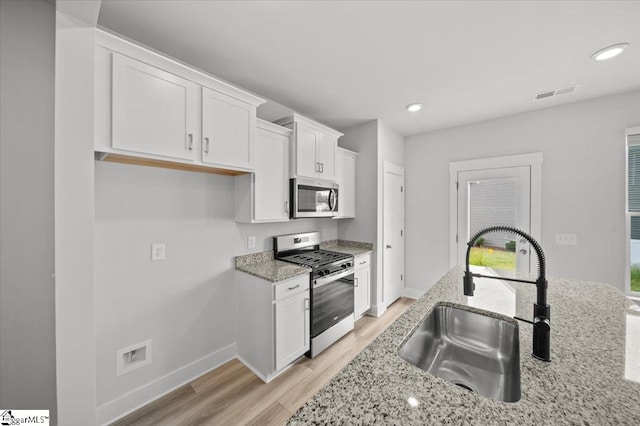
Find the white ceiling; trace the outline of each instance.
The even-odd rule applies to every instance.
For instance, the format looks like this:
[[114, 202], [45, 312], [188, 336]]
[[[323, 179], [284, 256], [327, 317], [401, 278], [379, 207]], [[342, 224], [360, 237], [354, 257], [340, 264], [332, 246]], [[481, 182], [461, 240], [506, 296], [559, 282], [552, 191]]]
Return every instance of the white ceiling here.
[[[466, 1], [456, 2], [412, 1], [130, 1], [103, 0], [98, 23], [103, 26], [336, 128], [341, 129], [378, 117], [404, 136], [640, 88], [640, 1]], [[632, 45], [620, 56], [609, 61], [597, 62], [589, 58], [594, 51], [617, 42], [628, 42]], [[538, 101], [533, 100], [534, 94], [578, 83], [580, 87], [574, 94]], [[421, 112], [410, 114], [403, 108], [410, 102], [422, 102], [425, 106]], [[276, 119], [272, 110], [264, 109], [263, 117]]]

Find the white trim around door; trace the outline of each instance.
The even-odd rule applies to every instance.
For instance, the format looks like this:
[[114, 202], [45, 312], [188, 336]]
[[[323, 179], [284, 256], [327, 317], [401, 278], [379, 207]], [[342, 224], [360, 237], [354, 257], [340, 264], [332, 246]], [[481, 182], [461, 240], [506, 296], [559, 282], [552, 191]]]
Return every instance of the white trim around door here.
[[456, 240], [458, 221], [458, 207], [457, 184], [459, 172], [523, 166], [529, 166], [531, 170], [531, 189], [530, 193], [531, 201], [531, 213], [530, 217], [531, 225], [530, 234], [534, 239], [539, 240], [541, 235], [541, 207], [542, 176], [541, 172], [543, 160], [543, 156], [542, 152], [534, 153], [459, 161], [449, 163], [450, 183], [450, 268], [458, 264], [457, 244]]

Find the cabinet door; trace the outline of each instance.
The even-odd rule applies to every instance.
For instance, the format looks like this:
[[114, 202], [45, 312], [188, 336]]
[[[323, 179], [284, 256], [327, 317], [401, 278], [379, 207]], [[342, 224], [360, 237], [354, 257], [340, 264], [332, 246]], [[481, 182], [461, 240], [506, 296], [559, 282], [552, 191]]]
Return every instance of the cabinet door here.
[[248, 169], [253, 169], [253, 148], [256, 124], [256, 112], [255, 107], [239, 100], [208, 88], [202, 88], [202, 161], [206, 163]]
[[[344, 182], [344, 189], [346, 193], [344, 199], [345, 204], [344, 209], [344, 213], [345, 217], [355, 217], [355, 158], [352, 154], [348, 156], [345, 156], [343, 164]], [[339, 188], [341, 192], [343, 188]]]
[[367, 268], [356, 269], [354, 276], [354, 315], [356, 318], [360, 316], [370, 308], [370, 297], [369, 293], [370, 289], [370, 267], [365, 267]]
[[289, 137], [258, 128], [255, 149], [256, 154], [254, 184], [254, 220], [259, 221], [267, 221], [271, 220], [286, 221], [289, 217], [288, 207], [289, 209], [288, 161]]
[[302, 293], [283, 300], [280, 300], [275, 303], [275, 329], [276, 351], [276, 371], [284, 367], [309, 350], [310, 337], [309, 294], [308, 290]]
[[189, 81], [139, 61], [114, 53], [112, 73], [112, 148], [185, 160], [193, 160], [193, 141], [196, 124], [197, 86]]
[[320, 172], [317, 176], [323, 179], [334, 180], [336, 171], [336, 157], [337, 139], [323, 133], [318, 133], [316, 157], [317, 160], [320, 164]]
[[314, 130], [300, 123], [296, 123], [296, 136], [296, 176], [309, 177], [319, 177], [319, 165], [316, 159], [316, 145], [318, 137], [318, 133]]

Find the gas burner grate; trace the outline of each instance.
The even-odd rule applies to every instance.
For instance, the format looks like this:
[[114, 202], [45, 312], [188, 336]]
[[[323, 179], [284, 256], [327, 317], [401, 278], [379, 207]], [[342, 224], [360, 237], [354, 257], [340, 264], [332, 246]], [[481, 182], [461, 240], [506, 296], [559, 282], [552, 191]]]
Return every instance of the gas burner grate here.
[[351, 258], [351, 255], [325, 250], [317, 250], [315, 251], [305, 252], [292, 255], [281, 258], [281, 260], [306, 266], [315, 267], [334, 262]]

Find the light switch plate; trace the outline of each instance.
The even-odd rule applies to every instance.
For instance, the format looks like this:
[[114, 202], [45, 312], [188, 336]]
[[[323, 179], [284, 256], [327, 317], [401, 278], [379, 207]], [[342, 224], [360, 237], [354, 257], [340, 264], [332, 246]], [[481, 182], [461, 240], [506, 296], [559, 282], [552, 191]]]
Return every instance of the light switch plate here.
[[254, 236], [249, 236], [247, 239], [247, 248], [250, 249], [255, 248], [256, 244], [256, 237]]
[[555, 236], [555, 241], [557, 245], [577, 245], [577, 234], [561, 233], [556, 233]]

